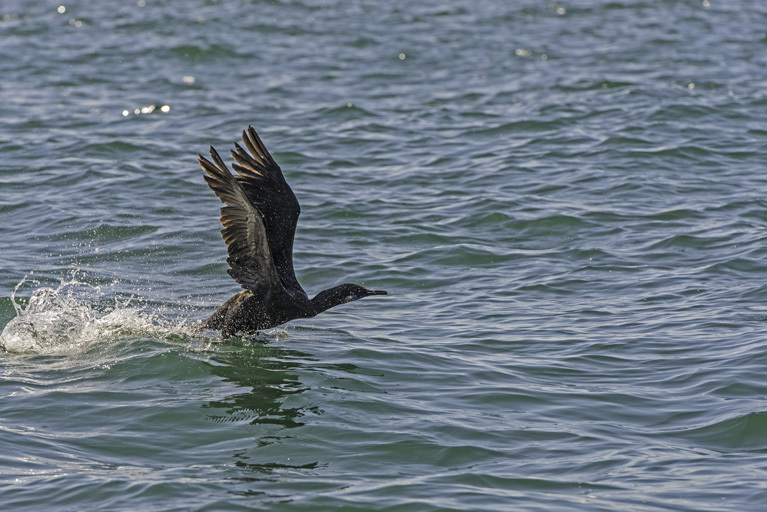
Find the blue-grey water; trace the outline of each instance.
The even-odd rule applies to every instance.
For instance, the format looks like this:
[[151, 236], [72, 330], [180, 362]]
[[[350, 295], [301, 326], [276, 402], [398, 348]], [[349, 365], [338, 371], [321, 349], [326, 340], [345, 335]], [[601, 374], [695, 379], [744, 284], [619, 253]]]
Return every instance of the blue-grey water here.
[[[742, 0], [420, 1], [330, 0], [46, 1], [3, 0], [0, 14], [0, 509], [17, 511], [332, 510], [443, 511], [762, 511], [767, 496], [767, 4]], [[225, 151], [250, 123], [259, 131], [303, 205], [294, 247], [298, 278], [310, 294], [345, 281], [390, 291], [252, 337], [222, 341], [213, 331], [196, 332], [193, 326], [239, 289], [226, 273], [226, 249], [219, 233], [219, 202], [204, 182], [195, 157], [211, 144]]]

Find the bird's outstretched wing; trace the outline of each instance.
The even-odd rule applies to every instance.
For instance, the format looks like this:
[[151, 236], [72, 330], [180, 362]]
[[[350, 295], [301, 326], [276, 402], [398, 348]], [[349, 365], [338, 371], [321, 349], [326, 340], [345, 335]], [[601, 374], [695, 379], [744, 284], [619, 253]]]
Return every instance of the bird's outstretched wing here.
[[228, 271], [231, 277], [245, 289], [258, 290], [280, 286], [279, 276], [273, 262], [273, 257], [269, 246], [265, 224], [262, 214], [251, 202], [240, 183], [231, 173], [214, 148], [210, 147], [210, 153], [214, 164], [199, 154], [199, 163], [207, 174], [204, 178], [214, 192], [225, 205], [221, 210], [221, 222], [224, 227], [221, 232], [229, 250], [227, 262], [231, 267]]
[[295, 277], [292, 254], [295, 231], [300, 211], [300, 206], [292, 190], [286, 181], [279, 166], [275, 162], [254, 129], [250, 125], [242, 135], [244, 148], [235, 142], [235, 150], [230, 152], [236, 162], [232, 167], [238, 174], [236, 178], [249, 199], [261, 213], [265, 226], [267, 240], [277, 272], [284, 287], [288, 290], [305, 294]]

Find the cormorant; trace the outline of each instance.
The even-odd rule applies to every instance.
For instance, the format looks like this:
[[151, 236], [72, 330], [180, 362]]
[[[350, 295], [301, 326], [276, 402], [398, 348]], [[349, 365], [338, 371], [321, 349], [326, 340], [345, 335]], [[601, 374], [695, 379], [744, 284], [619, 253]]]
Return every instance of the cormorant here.
[[204, 327], [221, 331], [223, 337], [228, 338], [238, 332], [253, 332], [274, 327], [297, 318], [310, 318], [334, 306], [372, 295], [386, 295], [387, 291], [370, 289], [354, 284], [344, 284], [322, 291], [310, 300], [296, 279], [292, 261], [292, 251], [295, 231], [300, 209], [298, 201], [277, 165], [253, 128], [249, 126], [241, 135], [246, 151], [237, 142], [231, 154], [235, 161], [233, 168], [238, 174], [234, 177], [212, 145], [209, 150], [213, 163], [199, 154], [199, 162], [206, 174], [205, 181], [224, 204], [221, 210], [222, 235], [228, 248], [229, 275], [245, 289], [229, 299], [203, 323]]

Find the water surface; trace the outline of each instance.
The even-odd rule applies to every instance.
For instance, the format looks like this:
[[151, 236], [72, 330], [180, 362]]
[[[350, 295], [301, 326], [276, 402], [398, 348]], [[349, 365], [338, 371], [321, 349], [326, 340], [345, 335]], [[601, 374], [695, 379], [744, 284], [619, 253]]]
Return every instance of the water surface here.
[[[501, 2], [244, 1], [37, 3], [10, 0], [0, 7], [0, 242], [0, 497], [8, 510], [192, 510], [757, 511], [767, 499], [767, 433], [765, 320], [767, 316], [767, 156], [767, 51], [767, 7], [755, 2], [590, 0], [575, 3]], [[294, 247], [298, 279], [310, 294], [345, 281], [388, 290], [390, 295], [356, 302], [249, 338], [226, 341], [192, 326], [239, 289], [227, 275], [216, 198], [205, 185], [195, 157], [211, 144], [225, 150], [250, 123], [259, 131], [303, 205]]]

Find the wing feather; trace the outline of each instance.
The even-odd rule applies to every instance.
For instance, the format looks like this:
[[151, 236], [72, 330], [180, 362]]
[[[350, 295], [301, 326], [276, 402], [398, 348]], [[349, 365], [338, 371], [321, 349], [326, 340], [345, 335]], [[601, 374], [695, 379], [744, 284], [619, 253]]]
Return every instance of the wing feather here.
[[262, 213], [251, 201], [238, 180], [231, 173], [215, 149], [211, 146], [210, 153], [213, 163], [199, 154], [199, 162], [206, 174], [205, 179], [209, 186], [224, 204], [221, 210], [222, 236], [228, 248], [229, 275], [245, 289], [260, 290], [281, 285], [269, 245], [265, 223]]
[[300, 212], [300, 207], [295, 195], [285, 179], [280, 168], [276, 163], [253, 128], [249, 126], [242, 134], [242, 140], [244, 147], [237, 143], [231, 154], [235, 161], [232, 167], [238, 173], [236, 179], [252, 204], [261, 212], [265, 227], [267, 240], [278, 275], [285, 288], [294, 292], [305, 294], [295, 276], [292, 252], [296, 226]]

